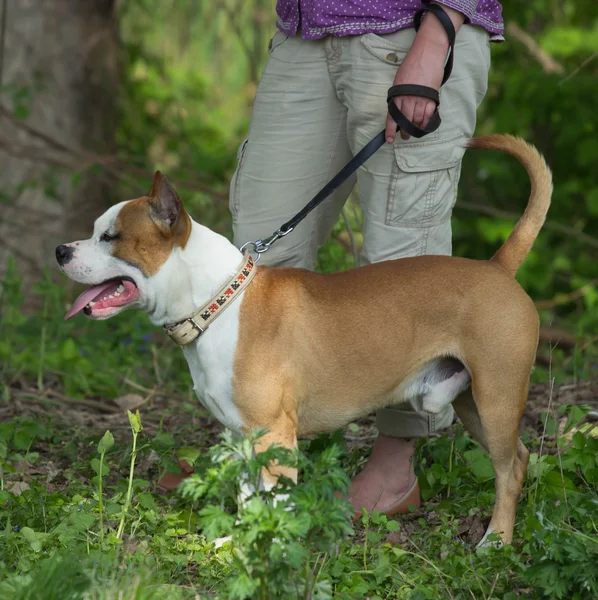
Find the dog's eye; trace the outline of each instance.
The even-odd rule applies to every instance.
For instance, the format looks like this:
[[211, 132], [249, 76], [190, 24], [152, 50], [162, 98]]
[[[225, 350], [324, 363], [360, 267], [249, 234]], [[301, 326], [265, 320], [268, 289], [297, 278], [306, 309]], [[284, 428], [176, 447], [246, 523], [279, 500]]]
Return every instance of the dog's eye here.
[[120, 236], [119, 234], [115, 233], [116, 234], [111, 234], [108, 232], [104, 232], [100, 237], [100, 241], [103, 242], [108, 242], [113, 241], [119, 238]]

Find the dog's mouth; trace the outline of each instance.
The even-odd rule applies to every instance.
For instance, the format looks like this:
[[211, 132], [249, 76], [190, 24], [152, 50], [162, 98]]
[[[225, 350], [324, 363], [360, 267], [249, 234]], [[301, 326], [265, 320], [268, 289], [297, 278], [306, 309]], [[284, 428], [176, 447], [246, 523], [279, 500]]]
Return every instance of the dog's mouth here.
[[122, 308], [137, 300], [140, 296], [139, 289], [131, 277], [122, 277], [120, 278], [114, 278], [89, 288], [78, 297], [64, 317], [65, 321], [82, 311], [88, 316], [96, 318], [108, 317], [117, 312]]

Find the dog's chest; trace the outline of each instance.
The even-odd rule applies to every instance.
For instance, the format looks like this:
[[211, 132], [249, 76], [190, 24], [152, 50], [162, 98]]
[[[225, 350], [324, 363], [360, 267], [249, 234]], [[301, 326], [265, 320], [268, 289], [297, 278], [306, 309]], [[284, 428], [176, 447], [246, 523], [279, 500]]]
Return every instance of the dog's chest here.
[[183, 347], [183, 351], [188, 364], [194, 384], [194, 389], [200, 401], [210, 412], [217, 419], [226, 427], [238, 431], [242, 428], [243, 424], [241, 416], [233, 401], [233, 365], [238, 336], [238, 316], [235, 311], [235, 307], [231, 306], [228, 311], [215, 321], [197, 342]]

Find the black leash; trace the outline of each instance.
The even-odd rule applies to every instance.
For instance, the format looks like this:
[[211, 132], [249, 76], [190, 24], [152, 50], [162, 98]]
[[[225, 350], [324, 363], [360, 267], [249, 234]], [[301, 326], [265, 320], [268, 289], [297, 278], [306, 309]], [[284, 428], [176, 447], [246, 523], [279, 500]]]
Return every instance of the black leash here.
[[[393, 85], [389, 90], [387, 98], [388, 112], [397, 125], [397, 131], [402, 130], [411, 136], [420, 138], [435, 131], [440, 126], [441, 122], [439, 111], [439, 92], [431, 87], [412, 84]], [[253, 246], [253, 250], [257, 255], [255, 261], [259, 260], [260, 255], [268, 250], [274, 242], [290, 233], [305, 217], [338, 188], [361, 166], [385, 144], [385, 130], [383, 130], [365, 145], [316, 195], [303, 209], [267, 238], [247, 242], [241, 248], [242, 252], [249, 246]], [[405, 95], [425, 97], [435, 102], [436, 106], [435, 111], [425, 128], [420, 128], [407, 119], [394, 103], [394, 98]], [[455, 30], [450, 18], [440, 6], [435, 4], [430, 4], [424, 9], [419, 10], [414, 16], [414, 28], [418, 31], [425, 12], [431, 12], [436, 16], [444, 28], [449, 40], [449, 53], [445, 66], [443, 79], [441, 85], [447, 81], [452, 71], [454, 58]]]

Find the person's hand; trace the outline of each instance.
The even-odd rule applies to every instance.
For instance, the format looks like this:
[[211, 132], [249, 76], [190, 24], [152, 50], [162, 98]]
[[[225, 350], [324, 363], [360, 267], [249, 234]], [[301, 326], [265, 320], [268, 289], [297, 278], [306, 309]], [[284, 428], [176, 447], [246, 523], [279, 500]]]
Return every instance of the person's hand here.
[[[415, 84], [430, 87], [437, 90], [441, 87], [444, 71], [444, 67], [449, 46], [447, 34], [441, 24], [433, 14], [425, 14], [421, 26], [410, 49], [398, 70], [392, 85], [407, 84]], [[412, 123], [421, 128], [425, 128], [434, 112], [436, 106], [434, 101], [417, 96], [400, 96], [393, 99], [398, 108]], [[441, 6], [452, 22], [457, 33], [464, 21], [464, 15], [446, 6]], [[394, 143], [397, 131], [397, 127], [392, 117], [388, 114], [385, 134], [387, 143]], [[409, 139], [409, 135], [402, 131], [400, 136], [404, 139]]]
[[[442, 82], [447, 48], [436, 43], [428, 44], [419, 43], [412, 46], [398, 70], [392, 85], [407, 84], [415, 84], [430, 87], [438, 91]], [[421, 128], [425, 128], [436, 108], [435, 101], [419, 96], [398, 96], [393, 99], [397, 107], [409, 121]], [[389, 113], [387, 117], [386, 130], [386, 143], [393, 143], [397, 132], [397, 126]], [[400, 134], [403, 139], [408, 139], [409, 135], [401, 130]]]

